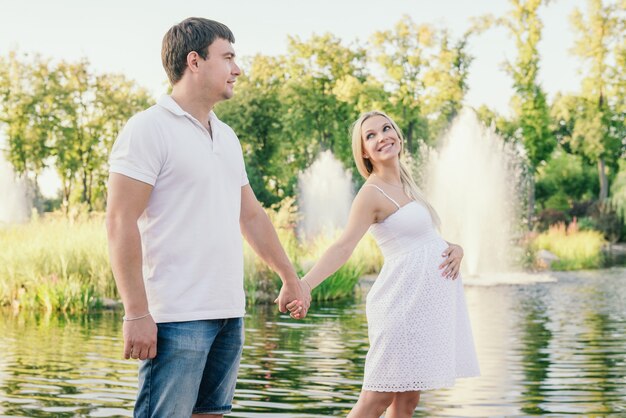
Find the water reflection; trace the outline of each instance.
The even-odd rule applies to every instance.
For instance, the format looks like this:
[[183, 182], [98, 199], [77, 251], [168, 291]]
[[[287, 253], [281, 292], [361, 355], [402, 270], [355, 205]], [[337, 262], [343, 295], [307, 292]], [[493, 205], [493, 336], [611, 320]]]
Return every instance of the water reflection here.
[[118, 316], [111, 313], [81, 317], [51, 316], [31, 314], [22, 314], [16, 317], [5, 312], [0, 321], [2, 363], [0, 365], [0, 413], [9, 416], [46, 417], [73, 417], [79, 415], [102, 416], [129, 415], [136, 391], [136, 366], [119, 358], [119, 335], [121, 328]]
[[[487, 287], [467, 287], [467, 297], [483, 376], [476, 379], [461, 379], [454, 388], [424, 393], [415, 417], [459, 417], [563, 415], [606, 416], [626, 415], [626, 269], [611, 269], [597, 272], [558, 274], [559, 282]], [[72, 317], [23, 314], [16, 316], [4, 311], [0, 316], [0, 415], [33, 417], [130, 416], [136, 389], [136, 363], [121, 359], [121, 318], [119, 313], [109, 312], [82, 317]], [[357, 399], [368, 345], [363, 298], [315, 307], [307, 322], [296, 322], [277, 314], [273, 306], [251, 309], [246, 319], [246, 343], [232, 417], [313, 417], [344, 416]]]
[[520, 338], [520, 355], [521, 367], [523, 374], [521, 381], [524, 388], [521, 394], [523, 401], [522, 411], [527, 414], [540, 415], [546, 412], [540, 407], [546, 400], [548, 387], [544, 386], [548, 376], [551, 363], [549, 347], [551, 343], [553, 335], [549, 328], [550, 319], [546, 304], [546, 295], [550, 290], [547, 286], [539, 292], [535, 289], [520, 296], [520, 301], [518, 307], [520, 321], [517, 325]]

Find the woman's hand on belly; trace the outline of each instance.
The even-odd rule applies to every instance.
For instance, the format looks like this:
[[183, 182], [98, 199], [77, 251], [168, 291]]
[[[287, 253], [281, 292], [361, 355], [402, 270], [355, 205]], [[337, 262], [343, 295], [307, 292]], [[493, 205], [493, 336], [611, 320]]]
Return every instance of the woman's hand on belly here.
[[442, 254], [444, 260], [439, 266], [440, 271], [442, 271], [442, 277], [448, 278], [453, 280], [458, 278], [460, 269], [461, 262], [464, 255], [463, 248], [456, 244], [449, 244]]

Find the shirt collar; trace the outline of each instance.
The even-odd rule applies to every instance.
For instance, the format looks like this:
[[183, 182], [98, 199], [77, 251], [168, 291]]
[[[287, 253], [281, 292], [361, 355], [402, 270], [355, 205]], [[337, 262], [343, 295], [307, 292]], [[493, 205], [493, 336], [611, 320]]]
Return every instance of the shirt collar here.
[[157, 104], [162, 107], [166, 109], [172, 113], [179, 116], [185, 116], [189, 114], [183, 110], [178, 104], [170, 95], [164, 94], [158, 99]]
[[[158, 99], [157, 104], [175, 115], [185, 117], [194, 123], [201, 125], [192, 115], [182, 109], [180, 106], [170, 95], [164, 94]], [[211, 147], [214, 154], [219, 153], [219, 143], [218, 139], [219, 135], [218, 131], [220, 122], [215, 114], [212, 110], [209, 115], [209, 118], [211, 126]]]
[[[185, 116], [190, 117], [195, 120], [192, 115], [182, 109], [178, 103], [169, 95], [163, 94], [157, 101], [158, 105], [166, 109], [172, 113], [178, 116]], [[209, 118], [212, 125], [212, 130], [215, 124], [214, 122], [219, 122], [219, 120], [212, 110], [209, 115]]]

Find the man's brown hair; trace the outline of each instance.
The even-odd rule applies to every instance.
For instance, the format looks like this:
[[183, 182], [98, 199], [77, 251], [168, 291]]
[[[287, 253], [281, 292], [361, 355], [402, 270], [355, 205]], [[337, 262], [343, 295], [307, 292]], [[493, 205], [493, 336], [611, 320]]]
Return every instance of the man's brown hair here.
[[169, 80], [172, 85], [176, 84], [182, 77], [187, 65], [187, 55], [193, 51], [197, 52], [203, 59], [207, 59], [208, 55], [208, 47], [218, 38], [224, 39], [232, 43], [235, 42], [234, 36], [230, 29], [224, 24], [211, 20], [202, 18], [192, 17], [184, 20], [178, 24], [171, 27], [165, 35], [162, 44], [162, 62]]

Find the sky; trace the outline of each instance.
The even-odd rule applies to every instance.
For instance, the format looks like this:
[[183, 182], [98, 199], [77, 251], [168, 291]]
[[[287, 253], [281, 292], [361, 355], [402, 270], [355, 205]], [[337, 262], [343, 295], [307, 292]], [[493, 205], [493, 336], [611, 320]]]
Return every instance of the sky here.
[[[122, 73], [148, 89], [156, 98], [167, 90], [166, 76], [160, 61], [161, 40], [165, 32], [173, 25], [190, 16], [198, 16], [220, 21], [230, 27], [236, 38], [234, 46], [239, 57], [248, 57], [256, 54], [273, 55], [286, 53], [288, 36], [297, 36], [306, 41], [312, 34], [332, 33], [348, 44], [352, 42], [365, 42], [374, 32], [390, 29], [406, 14], [418, 23], [429, 23], [449, 29], [453, 35], [460, 36], [470, 25], [470, 17], [488, 14], [501, 16], [511, 9], [508, 0], [308, 0], [240, 0], [236, 1], [194, 0], [167, 1], [157, 0], [110, 0], [106, 1], [84, 0], [0, 0], [0, 55], [5, 55], [12, 49], [30, 53], [35, 52], [54, 59], [77, 60], [82, 57], [88, 57], [94, 71]], [[553, 0], [539, 13], [545, 26], [540, 46], [541, 61], [540, 82], [550, 98], [557, 92], [576, 92], [579, 88], [581, 63], [569, 53], [575, 38], [568, 19], [575, 7], [585, 10], [585, 0]], [[466, 104], [475, 107], [485, 104], [503, 114], [507, 114], [512, 91], [510, 78], [502, 69], [503, 61], [515, 59], [514, 40], [502, 28], [495, 28], [473, 38], [468, 52], [475, 58], [470, 68]]]

